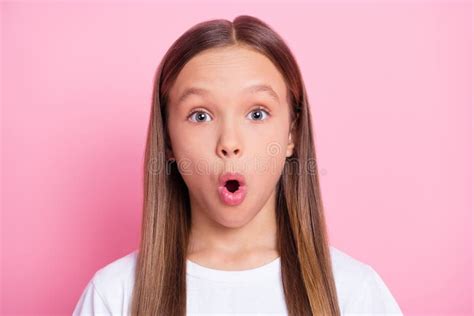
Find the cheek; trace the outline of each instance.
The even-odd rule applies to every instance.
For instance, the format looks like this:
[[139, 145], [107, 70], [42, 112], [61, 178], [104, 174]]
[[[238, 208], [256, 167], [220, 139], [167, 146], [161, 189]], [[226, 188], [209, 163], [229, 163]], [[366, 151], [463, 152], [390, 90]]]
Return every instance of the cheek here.
[[288, 142], [288, 127], [285, 120], [281, 119], [270, 124], [247, 135], [247, 139], [248, 149], [256, 154], [260, 157], [263, 157], [267, 159], [274, 159], [278, 160], [285, 159], [286, 155], [286, 149]]
[[286, 158], [286, 153], [287, 139], [281, 135], [276, 135], [274, 134], [269, 137], [260, 136], [258, 140], [252, 140], [252, 145], [249, 149], [252, 153], [250, 172], [256, 174], [256, 180], [260, 182], [261, 181], [270, 182], [279, 178], [283, 169]]
[[214, 138], [214, 132], [209, 128], [197, 126], [192, 126], [183, 122], [170, 122], [169, 127], [169, 132], [171, 144], [175, 157], [180, 160], [183, 159], [193, 161], [200, 159], [207, 159], [206, 155], [212, 152], [212, 142]]
[[179, 171], [187, 185], [191, 188], [196, 186], [201, 186], [205, 183], [204, 179], [216, 172], [215, 169], [220, 170], [214, 154], [212, 139], [212, 135], [203, 135], [204, 129], [194, 128], [187, 128], [182, 126], [170, 127], [170, 137], [173, 153], [178, 162], [178, 167]]

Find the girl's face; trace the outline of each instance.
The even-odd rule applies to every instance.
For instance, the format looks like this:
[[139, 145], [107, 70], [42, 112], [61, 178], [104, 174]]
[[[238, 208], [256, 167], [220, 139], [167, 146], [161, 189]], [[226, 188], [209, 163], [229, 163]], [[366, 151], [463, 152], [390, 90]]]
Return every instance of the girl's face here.
[[[189, 190], [193, 218], [204, 218], [225, 227], [240, 227], [251, 221], [262, 209], [273, 213], [275, 209], [276, 186], [282, 172], [286, 158], [292, 155], [294, 147], [290, 133], [290, 109], [287, 100], [287, 88], [283, 77], [269, 59], [260, 53], [241, 47], [207, 49], [191, 59], [180, 72], [170, 91], [168, 103], [169, 118], [168, 127], [171, 143], [171, 157], [175, 158], [180, 172]], [[226, 204], [219, 197], [219, 176], [228, 171], [241, 173], [245, 178], [247, 192], [245, 198], [237, 205]]]

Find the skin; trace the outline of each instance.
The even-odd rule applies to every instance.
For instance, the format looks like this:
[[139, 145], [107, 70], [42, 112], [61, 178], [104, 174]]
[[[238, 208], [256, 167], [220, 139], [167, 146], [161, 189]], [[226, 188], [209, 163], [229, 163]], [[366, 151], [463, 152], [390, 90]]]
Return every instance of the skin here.
[[[240, 270], [256, 268], [279, 257], [276, 247], [276, 186], [282, 172], [286, 158], [292, 155], [294, 146], [290, 129], [290, 112], [287, 100], [287, 88], [283, 77], [267, 57], [248, 48], [238, 46], [229, 48], [216, 48], [204, 51], [194, 57], [184, 66], [170, 90], [169, 99], [169, 118], [168, 125], [171, 144], [169, 156], [177, 160], [179, 170], [190, 192], [192, 224], [187, 258], [205, 267], [222, 270]], [[247, 195], [243, 202], [236, 206], [228, 206], [220, 201], [217, 189], [219, 175], [226, 171], [238, 171], [246, 177]], [[270, 85], [277, 94], [278, 100], [273, 100], [267, 92], [248, 93], [242, 91], [247, 86], [261, 83]], [[192, 94], [182, 102], [177, 102], [185, 89], [192, 86], [208, 89], [208, 95]]]

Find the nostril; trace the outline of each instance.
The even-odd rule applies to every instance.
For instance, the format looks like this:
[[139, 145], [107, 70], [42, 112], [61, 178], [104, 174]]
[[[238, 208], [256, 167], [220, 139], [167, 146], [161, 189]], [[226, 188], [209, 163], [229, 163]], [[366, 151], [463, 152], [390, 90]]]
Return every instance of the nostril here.
[[236, 180], [228, 180], [225, 185], [225, 186], [227, 189], [229, 191], [233, 193], [234, 192], [238, 189], [240, 185], [238, 181]]
[[221, 153], [225, 156], [226, 156], [232, 153], [235, 155], [238, 155], [240, 153], [240, 149], [236, 149], [232, 150], [221, 149]]

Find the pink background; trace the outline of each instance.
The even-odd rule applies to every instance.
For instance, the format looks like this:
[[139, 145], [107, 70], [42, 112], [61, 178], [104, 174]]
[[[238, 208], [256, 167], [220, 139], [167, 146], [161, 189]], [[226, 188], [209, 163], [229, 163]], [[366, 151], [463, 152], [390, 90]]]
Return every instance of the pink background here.
[[130, 3], [85, 3], [76, 2], [25, 3], [3, 2], [1, 6], [2, 48], [2, 254], [2, 311], [5, 315], [34, 314], [70, 314], [86, 284], [97, 269], [138, 247], [142, 192], [142, 163], [154, 73], [165, 51], [177, 37], [194, 24], [213, 18], [231, 19], [240, 14], [255, 15], [273, 26], [286, 40], [295, 55], [302, 70], [312, 109], [324, 200], [332, 245], [369, 264], [382, 276], [406, 315], [472, 315], [472, 155], [471, 68], [472, 8], [470, 2], [450, 1], [315, 2], [311, 3], [241, 2], [235, 5], [204, 2], [198, 4]]

